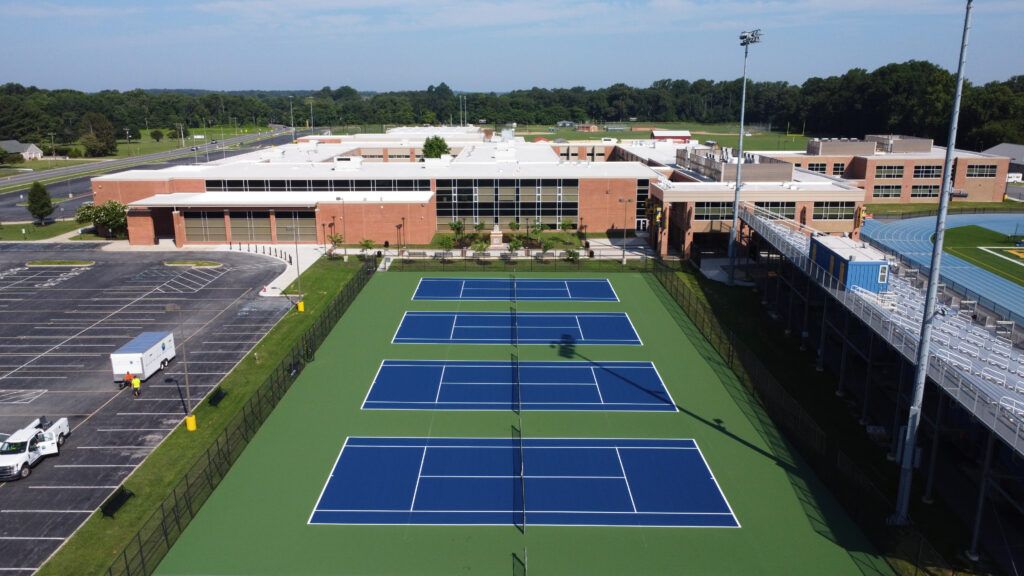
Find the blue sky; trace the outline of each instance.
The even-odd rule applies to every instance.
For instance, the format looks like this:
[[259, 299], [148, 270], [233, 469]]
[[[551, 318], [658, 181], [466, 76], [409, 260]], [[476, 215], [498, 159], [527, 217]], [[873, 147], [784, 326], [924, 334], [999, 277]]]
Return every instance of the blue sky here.
[[[763, 28], [765, 41], [751, 49], [750, 76], [757, 80], [783, 80], [798, 83], [809, 77], [839, 74], [854, 66], [871, 70], [888, 62], [922, 59], [955, 69], [964, 9], [963, 0], [629, 0], [608, 2], [543, 0], [468, 2], [453, 0], [218, 0], [198, 1], [0, 0], [0, 30], [5, 48], [0, 82], [85, 90], [148, 88], [297, 89], [350, 85], [362, 90], [418, 89], [445, 81], [455, 90], [498, 91], [532, 87], [606, 86], [620, 81], [641, 87], [661, 78], [728, 79], [740, 77], [742, 60], [736, 37], [742, 29]], [[1024, 0], [976, 0], [967, 78], [979, 83], [1024, 74]]]

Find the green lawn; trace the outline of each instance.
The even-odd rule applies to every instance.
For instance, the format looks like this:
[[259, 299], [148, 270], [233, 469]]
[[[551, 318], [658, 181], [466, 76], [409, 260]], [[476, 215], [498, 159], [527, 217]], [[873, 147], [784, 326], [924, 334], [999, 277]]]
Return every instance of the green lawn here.
[[[883, 217], [889, 215], [914, 214], [920, 213], [925, 214], [938, 212], [938, 202], [930, 203], [874, 203], [864, 204], [869, 213], [877, 217]], [[949, 204], [949, 213], [956, 213], [960, 211], [986, 210], [995, 212], [999, 211], [1008, 212], [1024, 212], [1024, 203], [1011, 200], [1004, 200], [1000, 202], [964, 202], [955, 200]]]
[[[167, 128], [160, 128], [166, 136], [159, 142], [154, 141], [150, 136], [149, 131], [141, 130], [142, 141], [138, 141], [133, 139], [130, 144], [124, 139], [118, 139], [118, 151], [115, 157], [124, 157], [148, 154], [182, 148], [182, 142], [176, 131], [172, 134], [171, 130]], [[194, 146], [201, 146], [216, 140], [220, 141], [237, 135], [252, 134], [258, 132], [268, 132], [271, 128], [248, 125], [236, 128], [231, 126], [218, 126], [206, 128], [189, 128], [191, 135], [184, 138], [184, 146], [186, 150]], [[194, 139], [193, 135], [204, 135], [204, 139]], [[214, 150], [210, 150], [211, 156]]]
[[[1014, 243], [1006, 235], [978, 226], [971, 225], [947, 229], [944, 241], [944, 252], [954, 255], [984, 269], [1024, 286], [1024, 248], [1014, 248]], [[980, 247], [990, 248], [987, 252]], [[1020, 233], [1024, 234], [1024, 225]]]
[[737, 381], [650, 274], [608, 274], [622, 303], [519, 302], [519, 311], [627, 311], [645, 345], [638, 347], [578, 346], [571, 352], [547, 346], [520, 346], [520, 360], [653, 360], [681, 411], [677, 412], [523, 412], [522, 423], [525, 437], [638, 437], [695, 439], [743, 528], [738, 529], [574, 527], [529, 526], [524, 535], [514, 526], [311, 526], [306, 523], [347, 436], [508, 437], [515, 415], [505, 411], [364, 411], [359, 409], [382, 358], [508, 360], [509, 346], [390, 345], [390, 340], [406, 309], [506, 311], [508, 303], [410, 301], [421, 274], [394, 271], [377, 274], [327, 338], [317, 354], [157, 570], [158, 574], [508, 574], [513, 555], [527, 549], [531, 575], [663, 574], [860, 574], [863, 564], [878, 564], [869, 544], [800, 461], [765, 438], [762, 417], [752, 422], [750, 401], [736, 402]]
[[97, 511], [38, 573], [42, 576], [61, 576], [69, 574], [103, 574], [145, 521], [168, 495], [199, 456], [203, 454], [259, 387], [324, 308], [356, 272], [360, 263], [321, 259], [303, 273], [306, 312], [301, 314], [291, 310], [222, 382], [221, 388], [229, 393], [217, 408], [202, 402], [195, 410], [199, 425], [198, 432], [189, 433], [179, 426], [126, 481], [126, 486], [136, 494], [117, 514], [114, 519], [105, 518]]
[[78, 223], [73, 220], [63, 220], [45, 226], [41, 226], [30, 223], [11, 223], [0, 225], [0, 241], [6, 241], [37, 240], [48, 239], [83, 227], [83, 225]]
[[22, 164], [8, 165], [0, 165], [0, 177], [24, 174], [27, 172], [23, 169], [31, 169], [31, 173], [44, 173], [49, 170], [62, 168], [97, 162], [99, 160], [93, 159], [57, 159], [53, 160], [47, 159], [28, 161]]

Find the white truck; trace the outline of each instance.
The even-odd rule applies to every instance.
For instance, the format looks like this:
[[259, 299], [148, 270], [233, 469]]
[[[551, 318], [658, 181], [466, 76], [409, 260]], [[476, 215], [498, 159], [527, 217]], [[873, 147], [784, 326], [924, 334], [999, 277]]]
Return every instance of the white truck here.
[[0, 480], [11, 480], [29, 477], [33, 466], [47, 456], [58, 454], [70, 432], [68, 418], [60, 418], [52, 423], [44, 416], [33, 421], [27, 426], [6, 437], [0, 445]]
[[114, 381], [119, 384], [123, 384], [126, 373], [130, 373], [143, 381], [159, 370], [166, 367], [170, 361], [175, 358], [175, 348], [173, 332], [143, 332], [110, 355]]

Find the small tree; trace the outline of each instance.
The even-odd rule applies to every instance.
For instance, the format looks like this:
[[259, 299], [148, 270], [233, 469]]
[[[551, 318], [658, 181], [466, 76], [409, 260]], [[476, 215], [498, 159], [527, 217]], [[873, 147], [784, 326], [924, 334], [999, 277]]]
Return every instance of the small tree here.
[[344, 238], [343, 235], [334, 233], [328, 236], [329, 241], [334, 248], [338, 248], [342, 246], [344, 242]]
[[34, 218], [42, 222], [44, 218], [51, 215], [54, 211], [54, 207], [46, 187], [41, 183], [37, 181], [32, 183], [28, 196], [27, 209]]
[[554, 248], [555, 244], [554, 240], [550, 238], [542, 238], [540, 242], [541, 242], [541, 248], [542, 252], [546, 253]]
[[509, 251], [513, 252], [517, 251], [523, 248], [524, 244], [522, 240], [518, 237], [512, 237], [509, 241]]
[[360, 241], [359, 245], [364, 255], [367, 253], [365, 252], [372, 250], [375, 246], [374, 241], [369, 239], [365, 239]]
[[424, 141], [423, 150], [423, 158], [439, 158], [445, 154], [449, 154], [450, 150], [444, 138], [437, 136], [431, 136]]
[[476, 240], [472, 245], [473, 251], [478, 253], [486, 251], [490, 245], [488, 243], [482, 240]]
[[455, 239], [458, 240], [461, 238], [464, 232], [464, 224], [462, 220], [454, 220], [448, 224], [449, 227], [452, 231], [455, 236]]
[[568, 232], [572, 230], [575, 226], [575, 225], [571, 220], [567, 219], [563, 219], [559, 224], [560, 228], [563, 232]]
[[164, 132], [158, 129], [150, 130], [150, 136], [154, 141], [159, 143], [165, 137]]
[[577, 263], [579, 260], [579, 252], [575, 250], [567, 250], [565, 253], [565, 257], [568, 262], [573, 263]]
[[452, 250], [454, 246], [455, 242], [453, 237], [448, 235], [440, 235], [436, 242], [439, 248], [446, 252]]
[[521, 227], [520, 223], [515, 220], [511, 220], [508, 225], [509, 229], [515, 232], [519, 231]]
[[477, 222], [474, 226], [474, 230], [478, 235], [484, 231], [487, 225], [483, 222]]
[[25, 159], [20, 153], [4, 153], [0, 152], [0, 164], [8, 164], [6, 165], [19, 164], [24, 163]]
[[538, 221], [534, 222], [532, 226], [532, 230], [534, 234], [540, 235], [545, 229], [544, 225], [538, 218]]

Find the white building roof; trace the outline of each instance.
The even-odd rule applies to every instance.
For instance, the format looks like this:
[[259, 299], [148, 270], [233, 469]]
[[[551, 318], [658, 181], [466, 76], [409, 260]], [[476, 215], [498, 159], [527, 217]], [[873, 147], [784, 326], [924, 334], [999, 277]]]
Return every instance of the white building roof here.
[[[741, 202], [780, 201], [864, 201], [864, 190], [855, 187], [828, 180], [820, 181], [761, 182], [750, 182], [742, 184], [741, 193]], [[650, 189], [652, 195], [666, 202], [681, 202], [710, 201], [733, 202], [735, 190], [735, 182], [671, 182], [662, 180]]]
[[842, 258], [849, 261], [860, 261], [883, 262], [887, 260], [885, 254], [862, 241], [857, 241], [846, 237], [826, 235], [815, 236], [816, 240]]
[[340, 203], [351, 204], [404, 204], [429, 202], [433, 195], [432, 191], [414, 191], [368, 192], [355, 191], [351, 192], [206, 192], [159, 194], [130, 203], [129, 207], [164, 208], [241, 207], [264, 207], [268, 208], [283, 207], [314, 207], [320, 204]]
[[691, 132], [687, 130], [656, 130], [652, 130], [652, 138], [691, 138]]

